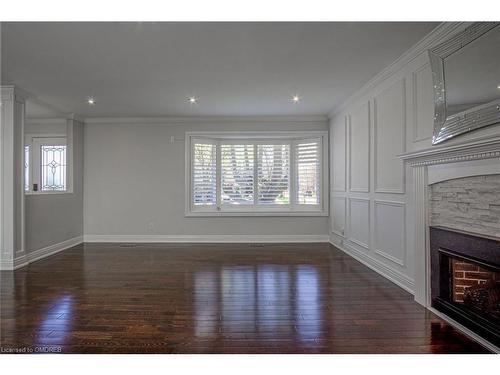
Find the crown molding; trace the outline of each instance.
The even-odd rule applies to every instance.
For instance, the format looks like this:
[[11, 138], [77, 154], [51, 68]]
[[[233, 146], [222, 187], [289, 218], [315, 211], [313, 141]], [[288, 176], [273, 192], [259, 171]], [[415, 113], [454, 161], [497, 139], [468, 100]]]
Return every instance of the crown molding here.
[[403, 160], [412, 166], [420, 166], [449, 163], [473, 160], [496, 158], [500, 158], [500, 136], [490, 137], [482, 137], [475, 140], [446, 147], [425, 149], [420, 151], [403, 154], [398, 156]]
[[66, 123], [67, 120], [72, 120], [83, 123], [85, 122], [85, 118], [79, 115], [72, 113], [73, 114], [68, 114], [64, 116], [58, 117], [43, 118], [29, 117], [26, 118], [25, 121], [28, 124], [53, 124]]
[[83, 123], [85, 122], [85, 118], [82, 116], [75, 113], [71, 113], [66, 115], [66, 119], [69, 120], [77, 121], [78, 122]]
[[68, 119], [69, 120], [79, 122], [83, 124], [85, 122], [85, 118], [82, 117], [76, 114], [69, 114], [63, 117], [41, 118], [27, 118], [25, 119], [25, 123], [29, 125], [51, 125], [60, 124], [58, 125], [67, 124]]
[[81, 116], [77, 114], [73, 113], [66, 113], [57, 108], [52, 105], [45, 102], [32, 93], [19, 87], [20, 86], [14, 85], [0, 85], [0, 91], [2, 100], [7, 100], [12, 98], [15, 96], [21, 97], [23, 99], [47, 108], [55, 112], [62, 117], [50, 118], [26, 118], [26, 121], [42, 123], [43, 121], [56, 119], [58, 120], [62, 118], [65, 119], [78, 121], [83, 123], [85, 119]]
[[211, 116], [189, 117], [115, 117], [87, 118], [83, 121], [87, 124], [173, 124], [202, 123], [253, 123], [257, 122], [266, 123], [309, 123], [313, 122], [328, 123], [328, 117], [324, 115], [311, 115], [309, 116]]
[[25, 100], [33, 97], [33, 95], [25, 90], [15, 85], [1, 85], [0, 87], [1, 99], [4, 100], [11, 100], [14, 96], [18, 96]]
[[377, 74], [346, 100], [339, 105], [334, 107], [329, 113], [328, 117], [332, 118], [338, 113], [342, 111], [348, 106], [358, 100], [364, 95], [388, 78], [402, 69], [409, 63], [430, 48], [437, 45], [453, 35], [461, 31], [472, 23], [470, 22], [444, 22], [440, 24], [422, 39], [405, 52], [392, 63]]
[[66, 124], [67, 119], [63, 117], [60, 117], [56, 118], [27, 118], [25, 119], [25, 123], [29, 125], [47, 125], [62, 124]]
[[63, 117], [51, 118], [26, 118], [26, 123], [31, 124], [56, 124], [66, 122], [66, 120], [72, 120], [88, 124], [166, 124], [164, 125], [175, 124], [206, 123], [255, 123], [257, 122], [264, 123], [328, 123], [328, 118], [322, 115], [302, 116], [244, 116], [240, 117], [236, 116], [227, 117], [221, 116], [213, 117], [209, 116], [203, 117], [118, 117], [86, 118], [80, 115], [72, 113]]

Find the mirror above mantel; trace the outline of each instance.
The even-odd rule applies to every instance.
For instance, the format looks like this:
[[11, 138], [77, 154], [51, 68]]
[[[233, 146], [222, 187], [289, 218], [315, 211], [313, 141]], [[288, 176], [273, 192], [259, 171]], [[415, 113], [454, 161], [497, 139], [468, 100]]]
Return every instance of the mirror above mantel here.
[[500, 123], [500, 22], [479, 22], [474, 23], [464, 30], [448, 40], [429, 50], [433, 78], [435, 111], [434, 119], [433, 146], [448, 139], [483, 127]]

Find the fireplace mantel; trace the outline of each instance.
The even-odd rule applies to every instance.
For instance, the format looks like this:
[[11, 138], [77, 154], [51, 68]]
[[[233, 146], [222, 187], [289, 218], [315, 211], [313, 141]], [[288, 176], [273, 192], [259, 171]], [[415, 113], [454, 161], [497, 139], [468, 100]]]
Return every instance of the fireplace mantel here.
[[[500, 166], [500, 135], [480, 138], [465, 142], [455, 143], [449, 146], [431, 148], [403, 154], [398, 156], [412, 169], [412, 177], [410, 187], [412, 191], [412, 220], [414, 224], [415, 264], [415, 301], [427, 307], [431, 307], [430, 274], [430, 255], [428, 201], [429, 168], [435, 166], [454, 163], [475, 162], [479, 160], [493, 159], [497, 158]], [[496, 163], [490, 163], [496, 169]]]
[[500, 136], [494, 137], [489, 136], [472, 141], [454, 144], [446, 147], [431, 148], [403, 154], [398, 156], [411, 166], [424, 166], [482, 159], [496, 158], [500, 157]]
[[[461, 169], [459, 173], [460, 177], [464, 177], [468, 174], [473, 175], [473, 171], [477, 171], [477, 163], [487, 164], [484, 174], [499, 173], [500, 163], [500, 135], [485, 137], [441, 147], [437, 147], [406, 153], [398, 156], [407, 166], [411, 167], [411, 178], [408, 186], [412, 193], [412, 199], [409, 219], [414, 227], [414, 252], [415, 256], [414, 263], [414, 296], [416, 301], [432, 311], [436, 312], [431, 306], [431, 288], [430, 237], [429, 233], [430, 221], [428, 210], [429, 198], [429, 184], [436, 182], [434, 177], [444, 170]], [[500, 350], [472, 334], [471, 335], [496, 352]], [[433, 172], [433, 178], [429, 179], [429, 171]], [[435, 168], [441, 168], [436, 174]]]

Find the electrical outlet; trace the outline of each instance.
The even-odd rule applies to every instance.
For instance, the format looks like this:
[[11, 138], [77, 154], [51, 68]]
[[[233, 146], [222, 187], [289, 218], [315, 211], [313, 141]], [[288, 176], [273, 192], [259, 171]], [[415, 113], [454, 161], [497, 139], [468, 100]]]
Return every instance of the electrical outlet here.
[[156, 225], [154, 221], [150, 221], [147, 225], [147, 226], [148, 233], [151, 233], [152, 234], [156, 232]]

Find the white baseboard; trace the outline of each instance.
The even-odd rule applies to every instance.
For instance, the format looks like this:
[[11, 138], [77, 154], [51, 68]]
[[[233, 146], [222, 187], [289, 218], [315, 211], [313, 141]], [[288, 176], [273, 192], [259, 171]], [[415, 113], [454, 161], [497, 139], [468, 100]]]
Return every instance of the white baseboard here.
[[55, 254], [64, 250], [82, 243], [83, 241], [83, 236], [78, 236], [73, 238], [72, 238], [59, 243], [42, 248], [31, 252], [27, 254], [28, 264]]
[[4, 260], [3, 258], [0, 262], [0, 270], [6, 270], [4, 271], [13, 270], [23, 267], [29, 263], [26, 255], [22, 255], [13, 259]]
[[429, 310], [442, 319], [462, 332], [466, 335], [486, 348], [496, 354], [500, 354], [500, 348], [494, 345], [480, 336], [475, 333], [453, 319], [444, 314], [432, 307], [427, 307], [428, 311]]
[[84, 242], [116, 242], [139, 243], [229, 243], [306, 243], [317, 242], [325, 243], [329, 242], [329, 235], [100, 235], [86, 234], [84, 237]]
[[17, 269], [25, 266], [29, 264], [28, 256], [26, 255], [24, 255], [20, 257], [14, 259], [13, 265], [13, 269]]
[[7, 261], [4, 260], [0, 261], [0, 271], [4, 271], [13, 270], [13, 265], [12, 261]]
[[109, 242], [142, 243], [329, 243], [329, 235], [87, 235], [79, 236], [32, 252], [14, 260], [0, 262], [0, 270], [11, 270], [23, 267], [31, 263], [49, 256], [84, 242]]
[[83, 236], [78, 236], [59, 243], [48, 246], [31, 252], [20, 257], [16, 258], [12, 261], [2, 261], [0, 264], [0, 270], [14, 270], [25, 266], [31, 263], [55, 254], [74, 246], [75, 246], [83, 242]]
[[408, 277], [393, 269], [378, 260], [371, 257], [364, 252], [361, 251], [348, 244], [346, 240], [341, 240], [341, 243], [336, 243], [330, 240], [329, 242], [333, 245], [371, 269], [378, 273], [406, 291], [414, 295], [414, 281]]

